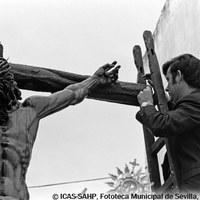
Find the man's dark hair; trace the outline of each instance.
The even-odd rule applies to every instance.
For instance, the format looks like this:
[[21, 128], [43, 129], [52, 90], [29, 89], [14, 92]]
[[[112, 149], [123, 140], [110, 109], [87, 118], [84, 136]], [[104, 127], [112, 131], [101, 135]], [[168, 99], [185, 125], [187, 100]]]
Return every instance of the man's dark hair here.
[[21, 98], [21, 93], [17, 86], [15, 81], [14, 80], [14, 76], [11, 72], [11, 68], [9, 64], [6, 59], [0, 57], [0, 125], [1, 125], [5, 124], [8, 120], [9, 119], [8, 115], [8, 111], [10, 110], [12, 106], [16, 105]]
[[166, 76], [168, 68], [171, 67], [170, 69], [170, 73], [172, 74], [173, 81], [175, 81], [175, 78], [177, 74], [177, 71], [180, 70], [186, 83], [191, 87], [196, 88], [200, 88], [200, 60], [194, 56], [190, 54], [185, 54], [178, 56], [167, 62], [163, 65], [163, 74]]

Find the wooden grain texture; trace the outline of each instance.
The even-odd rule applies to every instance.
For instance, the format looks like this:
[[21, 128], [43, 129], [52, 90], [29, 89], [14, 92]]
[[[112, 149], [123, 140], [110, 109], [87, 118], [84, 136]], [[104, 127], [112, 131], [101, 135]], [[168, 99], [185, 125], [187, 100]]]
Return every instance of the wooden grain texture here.
[[[68, 86], [68, 85], [77, 83], [82, 81], [90, 77], [86, 75], [81, 75], [67, 72], [40, 67], [26, 65], [10, 63], [15, 79], [20, 89], [30, 90], [44, 92], [49, 92], [53, 93], [57, 91], [61, 90]], [[139, 84], [128, 82], [117, 81], [117, 82], [111, 85], [107, 86], [100, 86], [95, 89], [87, 98], [104, 101], [128, 105], [139, 106], [137, 99], [137, 94], [147, 86], [143, 84]]]

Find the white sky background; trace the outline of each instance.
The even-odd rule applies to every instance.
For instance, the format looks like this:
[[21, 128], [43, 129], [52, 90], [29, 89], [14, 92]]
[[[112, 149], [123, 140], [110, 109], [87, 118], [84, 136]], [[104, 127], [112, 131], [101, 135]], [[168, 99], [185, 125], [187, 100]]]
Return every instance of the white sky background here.
[[[4, 57], [8, 58], [10, 62], [51, 68], [86, 75], [91, 75], [103, 64], [117, 60], [122, 67], [119, 76], [119, 81], [136, 82], [136, 73], [132, 53], [133, 46], [137, 44], [141, 46], [144, 54], [143, 30], [149, 30], [153, 32], [166, 0], [42, 0], [2, 0], [0, 16], [1, 22], [0, 40], [4, 47]], [[141, 167], [145, 167], [145, 152], [142, 129], [141, 125], [135, 120], [135, 115], [139, 108], [93, 100], [87, 100], [76, 106], [70, 107], [41, 121], [33, 151], [32, 158], [27, 175], [27, 186], [39, 185], [96, 178], [107, 177], [109, 173], [116, 174], [116, 166], [123, 169], [125, 164], [136, 158]], [[31, 200], [50, 199], [53, 193], [81, 192], [86, 186], [89, 192], [107, 192], [110, 188], [105, 185], [106, 180], [102, 181], [34, 189], [29, 189]], [[23, 91], [23, 99], [36, 93]]]

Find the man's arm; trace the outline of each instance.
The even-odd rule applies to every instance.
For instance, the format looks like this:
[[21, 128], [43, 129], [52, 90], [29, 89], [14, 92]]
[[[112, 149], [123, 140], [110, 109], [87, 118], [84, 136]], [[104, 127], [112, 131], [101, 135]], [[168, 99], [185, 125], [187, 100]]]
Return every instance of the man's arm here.
[[194, 118], [190, 114], [186, 108], [182, 107], [179, 108], [173, 111], [170, 111], [165, 114], [162, 113], [156, 110], [154, 106], [150, 105], [148, 106], [142, 107], [140, 111], [136, 114], [136, 119], [145, 126], [150, 129], [153, 134], [158, 137], [168, 137], [173, 136], [184, 133], [185, 132], [190, 131], [198, 125]]
[[[175, 109], [177, 110], [169, 111], [164, 114], [156, 110], [157, 109], [153, 106], [153, 102], [152, 93], [150, 89], [151, 88], [146, 88], [146, 89], [139, 93], [138, 95], [138, 99], [139, 103], [141, 106], [140, 110], [136, 115], [136, 119], [145, 126], [150, 129], [152, 133], [156, 136], [161, 137], [167, 137], [174, 136], [178, 134], [181, 134], [188, 131], [192, 131], [192, 129], [199, 125], [199, 121], [198, 121], [196, 116], [198, 106], [196, 107], [194, 102], [191, 102], [191, 100], [182, 101], [182, 103]], [[143, 103], [146, 102], [150, 102], [146, 104]]]
[[113, 62], [112, 64], [107, 64], [99, 68], [95, 73], [95, 74], [82, 82], [75, 84], [69, 86], [62, 90], [50, 95], [46, 97], [42, 96], [34, 96], [29, 98], [25, 101], [24, 105], [28, 104], [30, 106], [36, 111], [37, 118], [41, 119], [42, 118], [46, 117], [46, 116], [61, 110], [71, 105], [75, 105], [79, 103], [98, 85], [105, 85], [110, 84], [114, 82], [118, 79], [118, 73], [120, 66], [115, 66], [117, 62]]

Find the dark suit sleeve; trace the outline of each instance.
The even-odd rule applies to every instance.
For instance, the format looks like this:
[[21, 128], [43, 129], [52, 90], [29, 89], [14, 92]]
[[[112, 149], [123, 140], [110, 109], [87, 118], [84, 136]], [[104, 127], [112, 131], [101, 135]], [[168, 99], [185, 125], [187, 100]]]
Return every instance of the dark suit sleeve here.
[[193, 104], [187, 103], [183, 103], [173, 111], [170, 111], [165, 114], [162, 113], [156, 110], [154, 106], [149, 105], [145, 107], [142, 107], [138, 113], [136, 115], [136, 119], [140, 122], [146, 127], [150, 129], [155, 136], [162, 137], [167, 137], [174, 136], [178, 134], [181, 134], [188, 131], [192, 131], [192, 129], [199, 125], [200, 122], [199, 117], [199, 113]]

